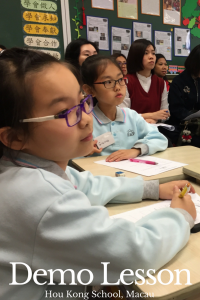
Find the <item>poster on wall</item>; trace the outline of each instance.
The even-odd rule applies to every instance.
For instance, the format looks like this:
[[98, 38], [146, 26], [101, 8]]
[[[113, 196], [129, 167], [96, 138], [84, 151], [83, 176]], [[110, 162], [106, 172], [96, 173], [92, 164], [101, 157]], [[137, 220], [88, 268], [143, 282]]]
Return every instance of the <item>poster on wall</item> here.
[[156, 53], [159, 53], [164, 55], [166, 59], [167, 60], [171, 61], [172, 59], [172, 34], [171, 32], [159, 31], [155, 31], [155, 41]]
[[114, 0], [91, 0], [91, 4], [92, 8], [104, 9], [109, 10], [114, 10]]
[[186, 57], [189, 55], [190, 51], [190, 29], [175, 28], [174, 31], [174, 55], [177, 56], [182, 56]]
[[181, 0], [163, 0], [163, 23], [166, 24], [180, 26], [181, 24]]
[[160, 16], [160, 0], [141, 0], [141, 13], [144, 14], [152, 15], [156, 16]]
[[87, 39], [93, 42], [97, 45], [100, 50], [109, 50], [109, 43], [108, 24], [108, 19], [106, 18], [97, 17], [87, 16]]
[[127, 58], [131, 43], [131, 30], [129, 29], [122, 28], [116, 27], [112, 27], [111, 32], [112, 33], [111, 40], [111, 52], [112, 54], [116, 53], [120, 53], [126, 56]]
[[138, 17], [138, 0], [117, 0], [117, 4], [118, 18], [136, 19], [137, 21]]
[[148, 23], [134, 22], [133, 23], [133, 41], [140, 39], [146, 39], [152, 41], [152, 24]]

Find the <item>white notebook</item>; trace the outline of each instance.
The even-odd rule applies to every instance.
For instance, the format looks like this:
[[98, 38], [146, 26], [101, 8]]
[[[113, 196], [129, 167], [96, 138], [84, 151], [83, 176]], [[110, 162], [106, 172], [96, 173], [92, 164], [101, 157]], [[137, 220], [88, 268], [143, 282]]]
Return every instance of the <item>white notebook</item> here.
[[[134, 223], [135, 223], [147, 215], [157, 210], [170, 207], [171, 200], [164, 200], [164, 201], [151, 205], [141, 208], [136, 209], [119, 214], [110, 217], [113, 218], [120, 218], [125, 219]], [[190, 194], [195, 205], [197, 212], [197, 217], [195, 221], [195, 225], [196, 224], [200, 223], [200, 196], [197, 194]]]
[[136, 157], [139, 159], [142, 160], [152, 161], [157, 163], [157, 165], [151, 165], [143, 163], [130, 162], [129, 160], [125, 160], [118, 162], [106, 162], [105, 160], [97, 161], [95, 163], [103, 165], [114, 168], [131, 172], [136, 173], [140, 175], [147, 176], [152, 176], [165, 172], [178, 168], [185, 166], [186, 164], [172, 161], [151, 156], [144, 156], [140, 157]]

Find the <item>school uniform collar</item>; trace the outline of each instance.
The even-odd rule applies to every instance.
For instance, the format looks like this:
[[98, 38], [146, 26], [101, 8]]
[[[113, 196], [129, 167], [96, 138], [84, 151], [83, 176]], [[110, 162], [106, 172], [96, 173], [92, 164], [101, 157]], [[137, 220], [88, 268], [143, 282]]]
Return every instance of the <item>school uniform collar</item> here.
[[[35, 169], [39, 168], [52, 173], [66, 180], [70, 180], [69, 179], [67, 175], [63, 170], [62, 168], [58, 166], [55, 162], [51, 161], [35, 156], [19, 151], [13, 151], [13, 157], [17, 157], [16, 158], [15, 160], [17, 165], [13, 165], [15, 166], [18, 167], [16, 166], [31, 168]], [[1, 160], [7, 161], [11, 161], [11, 160], [5, 152]]]
[[145, 83], [151, 80], [152, 74], [148, 77], [146, 77], [138, 73], [136, 73], [137, 77], [137, 78]]
[[[92, 114], [93, 112], [93, 115], [97, 120], [100, 124], [107, 124], [114, 121], [111, 120], [107, 117], [105, 115], [100, 109], [98, 105], [98, 103], [94, 108]], [[124, 109], [119, 107], [116, 107], [117, 110], [116, 115], [116, 120], [115, 118], [114, 122], [120, 122], [125, 123], [126, 121], [126, 113]]]

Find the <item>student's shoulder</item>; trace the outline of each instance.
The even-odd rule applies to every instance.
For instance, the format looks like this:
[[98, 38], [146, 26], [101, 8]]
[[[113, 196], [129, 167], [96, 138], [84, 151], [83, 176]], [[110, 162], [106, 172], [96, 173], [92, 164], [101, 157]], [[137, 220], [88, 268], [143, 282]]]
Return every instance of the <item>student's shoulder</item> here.
[[69, 189], [73, 189], [73, 186], [69, 180], [66, 180], [57, 175], [53, 173], [40, 168], [32, 168], [18, 167], [20, 168], [12, 167], [14, 168], [9, 168], [9, 170], [7, 174], [9, 180], [9, 172], [12, 177], [12, 183], [19, 186], [23, 186], [23, 189], [24, 193], [29, 193], [32, 191], [33, 195], [37, 190], [37, 193], [45, 195], [45, 192], [49, 192], [53, 194], [63, 194]]
[[136, 81], [137, 79], [137, 78], [136, 74], [127, 74], [126, 77], [128, 81], [128, 85], [129, 84]]
[[186, 70], [184, 71], [175, 77], [172, 82], [171, 85], [184, 85], [186, 82], [191, 81], [191, 76]]

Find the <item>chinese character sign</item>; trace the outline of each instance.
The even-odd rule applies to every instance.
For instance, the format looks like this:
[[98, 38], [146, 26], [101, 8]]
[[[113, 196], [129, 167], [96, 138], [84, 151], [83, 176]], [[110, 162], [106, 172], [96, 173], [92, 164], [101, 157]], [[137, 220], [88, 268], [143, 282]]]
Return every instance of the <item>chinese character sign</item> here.
[[42, 24], [25, 24], [23, 28], [26, 33], [31, 34], [49, 35], [57, 35], [59, 34], [59, 30], [57, 26], [46, 25]]
[[52, 38], [48, 38], [41, 36], [25, 36], [24, 41], [25, 45], [35, 47], [53, 48], [59, 48], [60, 44], [58, 40], [59, 39]]
[[61, 59], [61, 56], [60, 52], [57, 51], [45, 50], [42, 49], [41, 51], [46, 53], [47, 54], [48, 54], [54, 57], [59, 60]]
[[21, 0], [21, 4], [23, 7], [23, 8], [35, 10], [46, 11], [56, 12], [57, 10], [57, 4], [51, 1], [32, 0]]
[[48, 23], [57, 23], [58, 21], [58, 16], [55, 14], [47, 13], [43, 13], [35, 11], [24, 11], [23, 16], [24, 20], [30, 22], [31, 20], [31, 22]]

